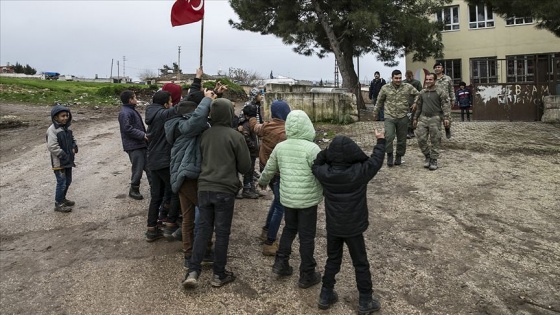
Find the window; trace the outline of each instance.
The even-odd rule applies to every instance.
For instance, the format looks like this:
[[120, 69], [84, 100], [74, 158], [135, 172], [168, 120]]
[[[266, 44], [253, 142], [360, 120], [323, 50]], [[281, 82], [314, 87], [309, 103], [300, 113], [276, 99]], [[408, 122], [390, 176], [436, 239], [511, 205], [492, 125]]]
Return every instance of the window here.
[[461, 81], [463, 81], [462, 77], [461, 64], [461, 59], [448, 59], [446, 60], [438, 60], [439, 63], [440, 61], [443, 65], [445, 74], [452, 78], [453, 82], [453, 84], [458, 86]]
[[480, 4], [478, 5], [469, 5], [469, 28], [472, 29], [494, 27], [494, 20], [492, 10], [490, 6]]
[[534, 82], [535, 64], [534, 55], [520, 55], [518, 56], [506, 56], [507, 64], [507, 82]]
[[437, 21], [443, 24], [443, 31], [459, 30], [459, 6], [451, 6], [442, 8], [441, 12], [437, 12]]
[[533, 24], [533, 18], [531, 17], [522, 17], [520, 18], [516, 17], [512, 17], [510, 18], [506, 18], [506, 25], [518, 25], [529, 24]]
[[497, 83], [497, 74], [498, 70], [496, 57], [486, 57], [484, 58], [475, 58], [471, 59], [471, 83]]

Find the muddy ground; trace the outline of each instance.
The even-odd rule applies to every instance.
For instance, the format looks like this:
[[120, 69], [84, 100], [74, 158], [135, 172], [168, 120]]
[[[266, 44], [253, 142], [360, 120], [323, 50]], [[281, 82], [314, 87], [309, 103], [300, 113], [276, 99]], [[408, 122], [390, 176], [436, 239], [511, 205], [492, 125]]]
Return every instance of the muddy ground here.
[[[146, 243], [144, 233], [148, 200], [136, 201], [127, 197], [130, 162], [122, 150], [117, 119], [118, 107], [99, 109], [73, 107], [74, 130], [80, 149], [68, 198], [77, 201], [73, 213], [66, 214], [53, 212], [54, 177], [50, 169], [44, 135], [49, 123], [50, 107], [0, 104], [0, 116], [11, 115], [27, 123], [17, 128], [0, 130], [0, 309], [2, 314], [349, 314], [356, 313], [358, 299], [351, 262], [346, 253], [336, 287], [341, 300], [328, 311], [319, 311], [316, 306], [320, 285], [305, 290], [297, 288], [297, 275], [279, 280], [271, 272], [273, 258], [262, 256], [258, 238], [272, 195], [256, 200], [237, 200], [230, 244], [228, 266], [239, 276], [235, 282], [218, 289], [210, 287], [211, 269], [204, 269], [198, 289], [185, 292], [178, 287], [184, 275], [180, 242], [161, 241]], [[369, 186], [370, 226], [365, 235], [376, 294], [382, 303], [381, 314], [559, 314], [560, 307], [560, 127], [541, 123], [459, 122], [454, 124], [454, 138], [444, 141], [439, 171], [431, 172], [422, 168], [423, 159], [415, 141], [410, 141], [404, 165], [390, 169], [384, 166]], [[379, 122], [366, 121], [343, 127], [321, 126], [322, 131], [333, 129], [351, 136], [369, 153], [373, 144], [372, 128], [382, 126]], [[325, 260], [324, 206], [320, 203], [316, 252], [319, 271], [323, 271]], [[299, 261], [296, 241], [291, 264], [297, 268]], [[149, 196], [145, 178], [140, 191]]]

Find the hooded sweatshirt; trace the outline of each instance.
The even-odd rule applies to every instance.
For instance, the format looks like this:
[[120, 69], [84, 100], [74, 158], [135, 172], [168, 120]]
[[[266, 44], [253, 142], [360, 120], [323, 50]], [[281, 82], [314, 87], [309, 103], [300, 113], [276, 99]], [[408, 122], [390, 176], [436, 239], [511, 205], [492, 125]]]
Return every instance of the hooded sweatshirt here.
[[162, 104], [152, 103], [146, 107], [146, 111], [145, 114], [148, 127], [147, 135], [148, 139], [148, 153], [147, 166], [149, 170], [158, 170], [170, 167], [171, 144], [166, 139], [164, 127], [166, 121], [179, 115], [177, 106], [166, 109]]
[[385, 139], [378, 139], [371, 156], [367, 156], [352, 139], [345, 136], [336, 136], [327, 148], [318, 154], [312, 168], [313, 173], [323, 187], [325, 200], [326, 225], [327, 233], [340, 237], [351, 237], [363, 233], [368, 227], [367, 187], [368, 183], [376, 174], [383, 165], [385, 146]]
[[289, 113], [285, 122], [286, 140], [277, 144], [269, 158], [259, 180], [259, 185], [263, 186], [268, 184], [274, 175], [279, 171], [280, 173], [280, 198], [281, 204], [288, 208], [297, 209], [309, 208], [318, 204], [322, 199], [322, 188], [320, 184], [313, 175], [311, 171], [311, 167], [320, 149], [313, 141], [315, 137], [315, 130], [311, 121], [305, 112], [301, 110], [294, 110]]
[[[77, 153], [78, 149], [72, 130], [70, 128], [72, 121], [72, 115], [69, 109], [57, 103], [51, 110], [51, 115], [52, 125], [47, 129], [46, 137], [47, 147], [50, 153], [52, 169], [57, 170], [74, 167], [74, 155], [73, 148]], [[61, 124], [55, 120], [55, 116], [59, 113], [64, 111], [68, 112], [69, 117], [66, 124]]]
[[244, 138], [239, 132], [231, 128], [231, 122], [234, 114], [232, 102], [223, 98], [219, 98], [213, 101], [210, 108], [211, 128], [207, 129], [202, 135], [200, 144], [202, 155], [202, 160], [201, 171], [198, 182], [198, 192], [207, 191], [236, 194], [240, 187], [240, 183], [237, 173], [246, 174], [251, 168], [251, 161], [248, 148]]

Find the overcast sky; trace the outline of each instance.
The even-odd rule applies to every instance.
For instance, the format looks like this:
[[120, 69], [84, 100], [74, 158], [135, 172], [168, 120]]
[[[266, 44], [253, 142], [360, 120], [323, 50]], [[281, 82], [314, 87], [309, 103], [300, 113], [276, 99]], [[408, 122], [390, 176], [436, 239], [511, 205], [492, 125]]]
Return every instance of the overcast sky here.
[[[113, 60], [113, 75], [117, 75], [117, 60], [120, 66], [120, 73], [136, 79], [147, 70], [155, 72], [165, 64], [170, 66], [178, 60], [178, 46], [181, 46], [180, 65], [184, 73], [194, 73], [199, 63], [201, 22], [175, 27], [170, 25], [170, 10], [175, 0], [139, 1], [120, 1], [78, 0], [52, 1], [0, 0], [0, 64], [28, 64], [39, 71], [50, 71], [83, 77], [109, 77]], [[226, 72], [230, 68], [239, 68], [268, 77], [271, 71], [276, 76], [281, 75], [297, 79], [334, 81], [335, 58], [332, 54], [323, 59], [302, 56], [295, 53], [277, 37], [232, 29], [228, 23], [228, 19], [239, 20], [227, 0], [205, 0], [205, 8], [203, 65], [205, 73], [217, 74], [219, 70]], [[381, 72], [382, 77], [390, 77], [391, 68], [384, 67], [372, 54], [360, 58], [360, 81], [371, 80], [376, 69]], [[400, 59], [399, 69], [404, 70], [404, 60]]]

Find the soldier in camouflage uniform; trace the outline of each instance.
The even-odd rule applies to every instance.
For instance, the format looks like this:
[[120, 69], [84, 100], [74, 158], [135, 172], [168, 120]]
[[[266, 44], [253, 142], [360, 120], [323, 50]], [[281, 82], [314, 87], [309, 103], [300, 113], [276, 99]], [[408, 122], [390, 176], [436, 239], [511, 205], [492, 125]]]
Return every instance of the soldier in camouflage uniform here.
[[[413, 121], [413, 125], [416, 129], [417, 140], [420, 148], [425, 157], [424, 167], [434, 171], [438, 168], [437, 163], [441, 141], [441, 128], [442, 120], [445, 127], [449, 127], [451, 109], [448, 94], [436, 86], [435, 82], [436, 74], [431, 73], [427, 75], [425, 80], [426, 88], [422, 90], [416, 100], [417, 109]], [[430, 138], [431, 148], [428, 144], [428, 136]]]
[[[415, 79], [411, 70], [406, 70], [405, 75], [406, 79], [402, 81], [404, 82], [402, 83], [406, 83], [410, 84], [420, 92], [422, 89], [422, 85], [420, 81]], [[409, 116], [410, 120], [408, 127], [407, 139], [410, 139], [414, 137], [414, 129], [412, 126], [412, 118], [414, 115], [415, 111], [412, 110], [412, 104], [414, 103], [415, 99], [414, 97], [410, 97], [409, 100], [409, 104], [411, 107], [411, 111]]]
[[[387, 84], [382, 87], [377, 100], [377, 104], [374, 110], [374, 118], [377, 118], [380, 109], [385, 108], [385, 118], [384, 123], [386, 144], [387, 164], [389, 167], [402, 164], [402, 158], [405, 154], [409, 119], [407, 115], [410, 109], [409, 100], [410, 97], [416, 97], [419, 93], [413, 86], [407, 83], [402, 83], [402, 74], [400, 70], [394, 70], [392, 73], [392, 80], [390, 84]], [[393, 157], [393, 142], [396, 134], [397, 141], [396, 158]]]
[[[446, 92], [448, 95], [451, 107], [455, 103], [455, 93], [453, 84], [453, 80], [449, 76], [445, 75], [444, 70], [443, 64], [440, 62], [436, 62], [433, 68], [436, 75], [436, 86]], [[452, 137], [451, 136], [450, 123], [445, 129], [446, 136], [448, 139]]]

